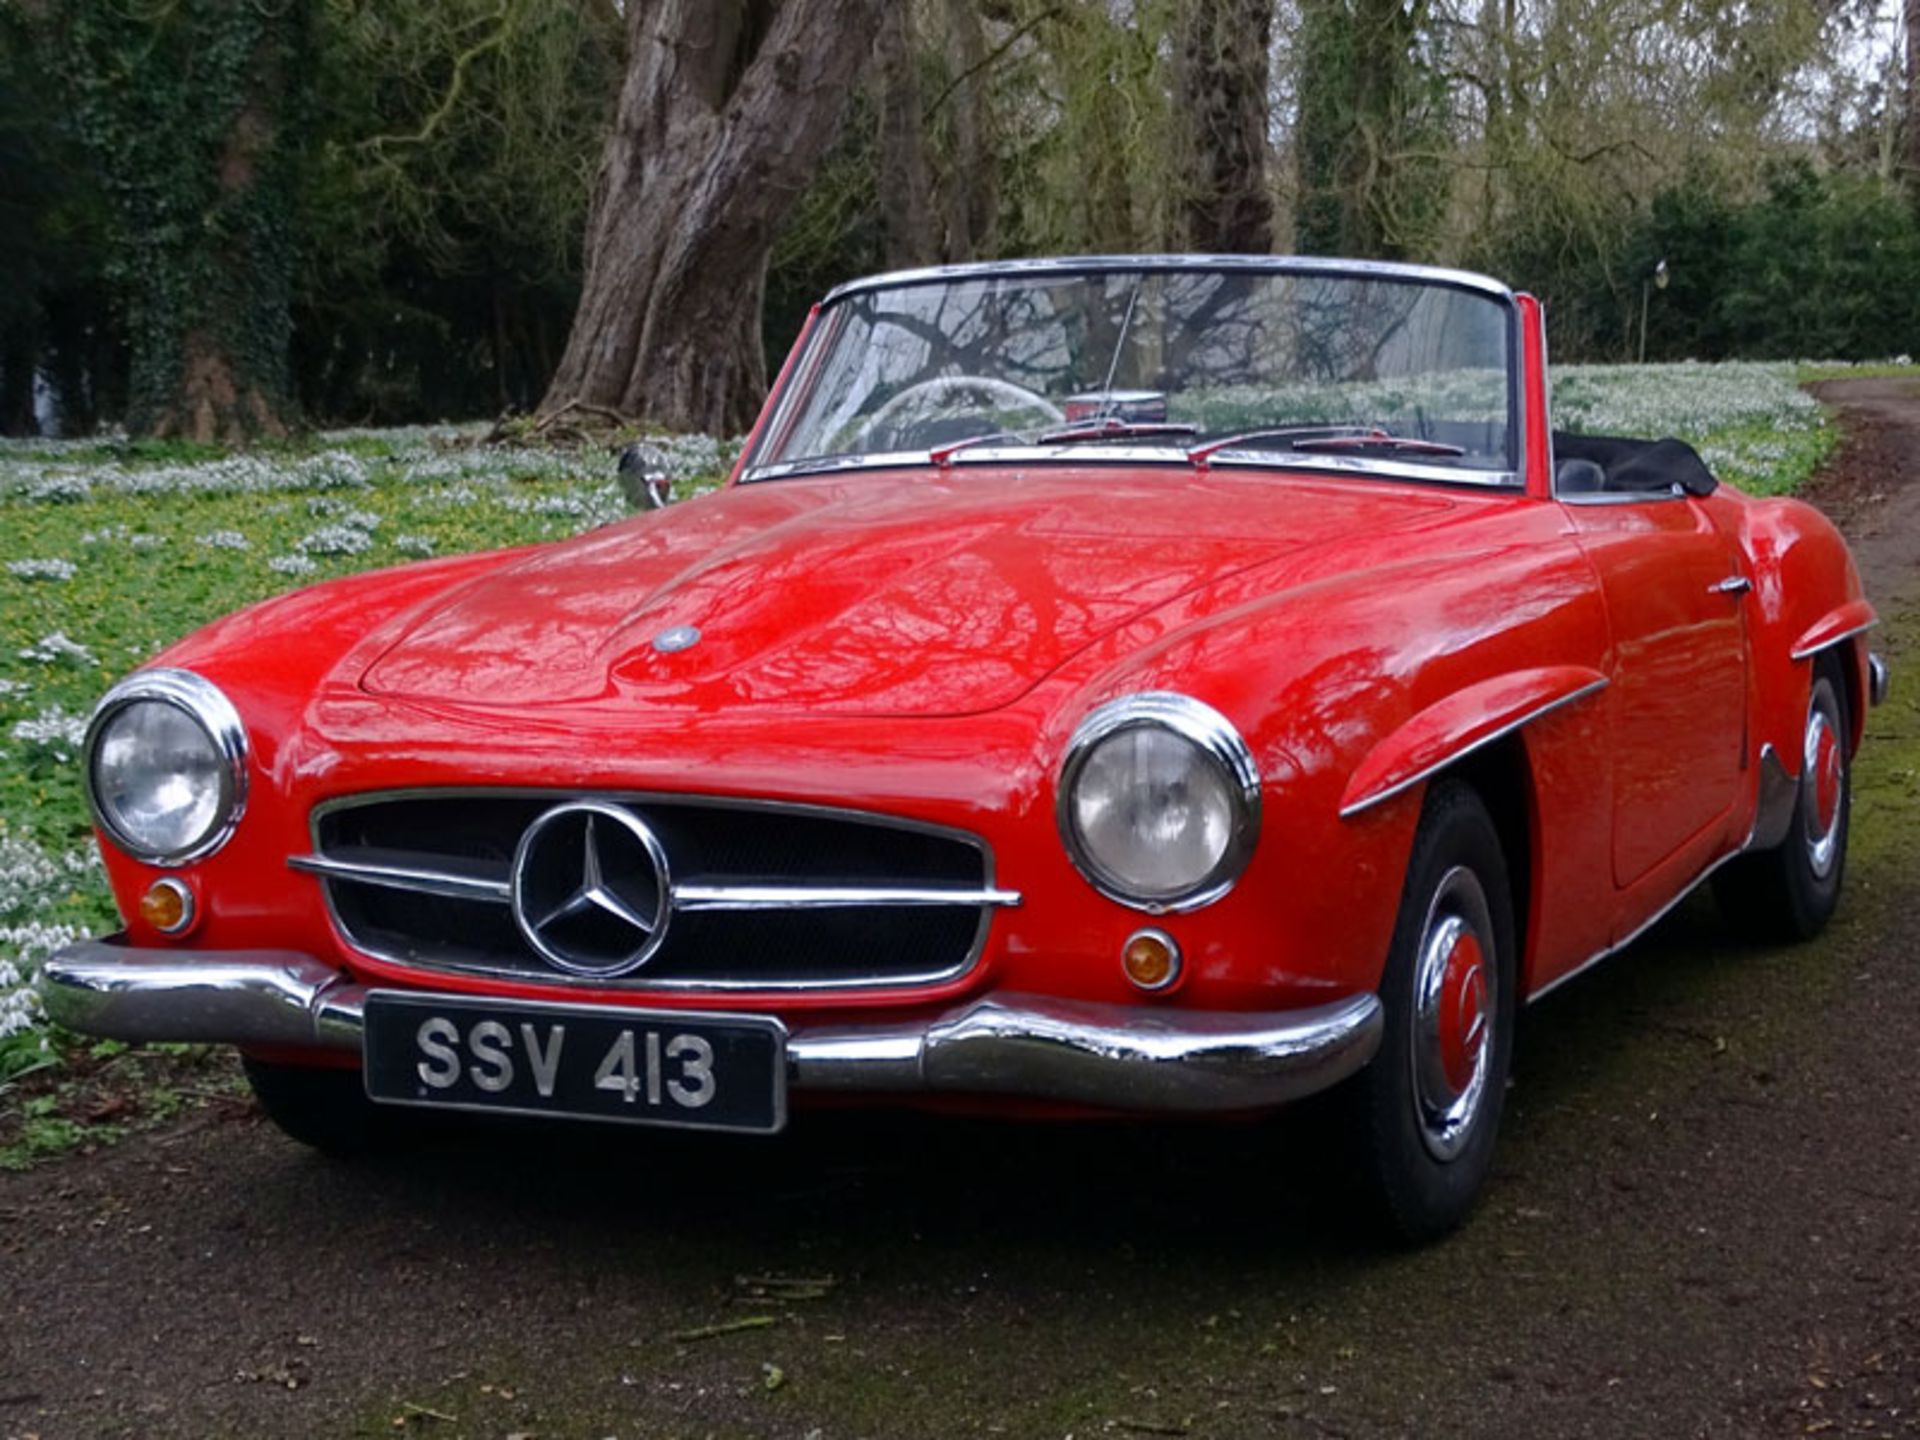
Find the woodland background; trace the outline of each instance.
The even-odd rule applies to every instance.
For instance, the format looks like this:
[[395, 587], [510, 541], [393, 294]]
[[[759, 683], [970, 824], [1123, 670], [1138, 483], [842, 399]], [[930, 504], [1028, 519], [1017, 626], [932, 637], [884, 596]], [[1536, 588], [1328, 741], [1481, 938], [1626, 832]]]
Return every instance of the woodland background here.
[[617, 0], [0, 0], [0, 434], [87, 434], [104, 425], [198, 441], [256, 440], [312, 425], [562, 413], [728, 435], [744, 428], [811, 302], [837, 281], [885, 267], [1016, 255], [1170, 250], [1275, 251], [1420, 260], [1486, 270], [1544, 297], [1557, 359], [1883, 358], [1916, 349], [1920, 317], [1920, 0]]

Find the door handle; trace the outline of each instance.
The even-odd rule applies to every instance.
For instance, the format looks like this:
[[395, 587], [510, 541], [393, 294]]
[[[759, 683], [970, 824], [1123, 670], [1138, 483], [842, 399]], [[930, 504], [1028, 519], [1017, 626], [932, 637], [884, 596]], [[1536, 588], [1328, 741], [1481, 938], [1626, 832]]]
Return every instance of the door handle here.
[[1735, 574], [1708, 587], [1709, 593], [1728, 595], [1741, 595], [1751, 590], [1752, 582], [1747, 576]]

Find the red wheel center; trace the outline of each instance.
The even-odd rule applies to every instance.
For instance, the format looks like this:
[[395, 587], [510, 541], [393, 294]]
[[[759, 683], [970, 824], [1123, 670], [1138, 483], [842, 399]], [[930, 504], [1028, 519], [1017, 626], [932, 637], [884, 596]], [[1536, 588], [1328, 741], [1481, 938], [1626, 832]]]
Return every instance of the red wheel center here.
[[1820, 835], [1830, 832], [1836, 818], [1840, 799], [1842, 770], [1840, 745], [1832, 729], [1822, 725], [1816, 743], [1814, 779], [1815, 818]]
[[1485, 1038], [1487, 985], [1483, 949], [1472, 932], [1463, 932], [1448, 957], [1441, 988], [1438, 1037], [1441, 1063], [1448, 1083], [1456, 1094], [1463, 1092], [1472, 1080]]

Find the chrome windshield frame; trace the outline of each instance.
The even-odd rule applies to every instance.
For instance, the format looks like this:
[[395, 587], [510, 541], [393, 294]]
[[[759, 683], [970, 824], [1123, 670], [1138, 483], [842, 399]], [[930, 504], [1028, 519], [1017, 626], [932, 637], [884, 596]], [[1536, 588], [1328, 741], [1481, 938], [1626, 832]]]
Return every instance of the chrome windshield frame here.
[[[1513, 291], [1501, 282], [1473, 272], [1404, 263], [1307, 257], [1185, 254], [1064, 257], [982, 262], [895, 271], [850, 281], [833, 289], [821, 303], [818, 318], [778, 393], [770, 397], [767, 415], [739, 472], [738, 483], [933, 465], [929, 451], [820, 456], [760, 465], [756, 457], [785, 433], [797, 405], [805, 402], [816, 363], [837, 333], [833, 313], [845, 299], [879, 290], [1003, 277], [1054, 277], [1135, 272], [1299, 275], [1418, 283], [1466, 291], [1498, 302], [1507, 312], [1508, 468], [1494, 470], [1416, 463], [1390, 457], [1325, 456], [1278, 450], [1223, 451], [1209, 457], [1207, 469], [1287, 469], [1504, 489], [1524, 487], [1525, 426], [1520, 309]], [[1075, 445], [976, 446], [950, 458], [943, 466], [1067, 464], [1078, 466], [1169, 463], [1193, 470], [1183, 448], [1079, 443]]]
[[1209, 457], [1204, 470], [1190, 462], [1182, 448], [1105, 445], [973, 447], [935, 468], [924, 451], [812, 458], [749, 469], [740, 477], [743, 484], [802, 477], [823, 478], [844, 474], [891, 469], [924, 469], [1007, 468], [1037, 466], [1085, 468], [1107, 465], [1167, 465], [1195, 475], [1230, 470], [1281, 470], [1339, 477], [1380, 478], [1451, 484], [1511, 492], [1522, 489], [1522, 475], [1514, 470], [1489, 470], [1397, 460], [1276, 450], [1220, 452]]

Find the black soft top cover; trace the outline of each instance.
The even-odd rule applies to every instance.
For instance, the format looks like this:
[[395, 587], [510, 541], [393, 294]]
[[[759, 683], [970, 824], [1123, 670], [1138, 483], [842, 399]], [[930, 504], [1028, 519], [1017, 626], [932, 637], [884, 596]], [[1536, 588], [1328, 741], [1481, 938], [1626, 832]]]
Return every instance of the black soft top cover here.
[[1597, 464], [1605, 475], [1605, 492], [1648, 493], [1668, 492], [1675, 486], [1692, 495], [1709, 495], [1718, 483], [1693, 446], [1674, 438], [1647, 440], [1555, 432], [1552, 437], [1556, 466], [1569, 459], [1585, 459]]

